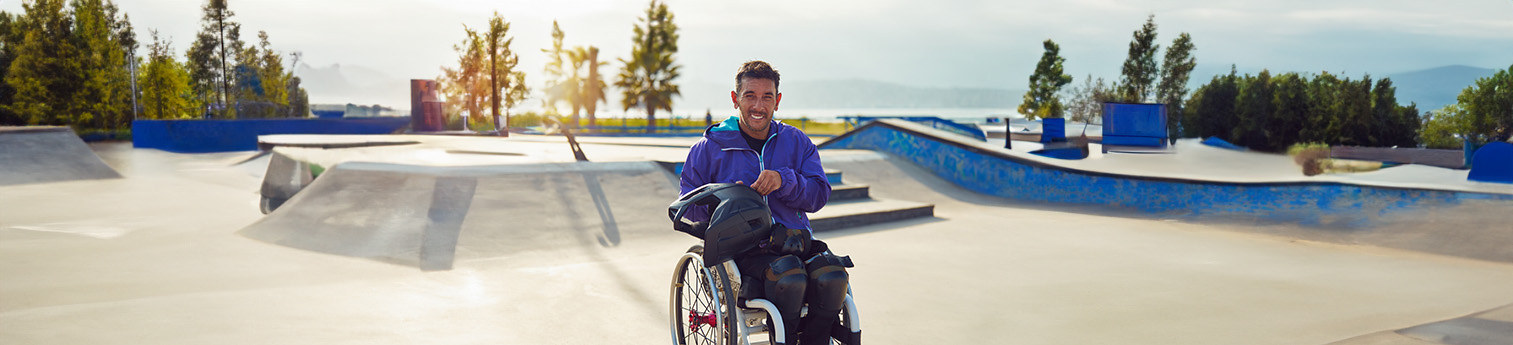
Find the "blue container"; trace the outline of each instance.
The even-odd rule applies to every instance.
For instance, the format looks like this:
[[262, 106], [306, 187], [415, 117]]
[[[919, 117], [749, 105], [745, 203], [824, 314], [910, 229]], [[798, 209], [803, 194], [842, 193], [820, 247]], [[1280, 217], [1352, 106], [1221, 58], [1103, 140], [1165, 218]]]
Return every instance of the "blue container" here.
[[1041, 120], [1042, 124], [1042, 134], [1040, 142], [1044, 143], [1059, 142], [1066, 142], [1066, 138], [1065, 131], [1066, 127], [1064, 118], [1045, 118]]

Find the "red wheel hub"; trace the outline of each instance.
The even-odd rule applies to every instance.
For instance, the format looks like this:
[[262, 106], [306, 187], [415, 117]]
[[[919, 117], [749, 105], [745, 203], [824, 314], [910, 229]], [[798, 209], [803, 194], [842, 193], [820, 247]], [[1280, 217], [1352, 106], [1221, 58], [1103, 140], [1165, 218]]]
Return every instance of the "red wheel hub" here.
[[705, 325], [712, 326], [716, 326], [718, 321], [717, 315], [713, 313], [706, 314], [702, 314], [695, 311], [690, 311], [688, 318], [690, 330], [692, 332], [697, 332], [699, 327]]

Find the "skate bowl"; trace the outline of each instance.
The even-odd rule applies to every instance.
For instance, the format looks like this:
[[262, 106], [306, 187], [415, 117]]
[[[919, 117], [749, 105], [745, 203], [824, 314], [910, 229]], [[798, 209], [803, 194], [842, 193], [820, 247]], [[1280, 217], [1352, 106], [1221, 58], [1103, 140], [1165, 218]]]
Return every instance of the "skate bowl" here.
[[68, 127], [0, 127], [0, 186], [79, 180], [121, 178], [120, 174], [105, 163]]
[[428, 271], [451, 269], [455, 261], [491, 258], [526, 251], [619, 246], [625, 240], [645, 240], [682, 235], [667, 229], [666, 204], [678, 195], [675, 177], [654, 162], [571, 163], [446, 167], [357, 162], [336, 164], [272, 213], [239, 231], [240, 235], [257, 240], [317, 252], [362, 258], [415, 267]]
[[[1442, 209], [1469, 203], [1513, 206], [1513, 188], [1470, 183], [1447, 183], [1443, 185], [1392, 181], [1393, 171], [1364, 177], [1334, 176], [1314, 178], [1272, 167], [1272, 171], [1252, 171], [1243, 167], [1226, 169], [1223, 165], [1242, 165], [1249, 161], [1287, 159], [1245, 152], [1233, 152], [1191, 145], [1174, 159], [1147, 155], [1107, 156], [1095, 161], [1063, 161], [1002, 149], [961, 136], [903, 121], [879, 120], [819, 145], [823, 149], [859, 149], [872, 150], [903, 157], [962, 187], [977, 193], [1035, 202], [1113, 206], [1163, 216], [1219, 217], [1342, 228], [1364, 228], [1395, 220], [1402, 211]], [[1183, 162], [1192, 166], [1164, 166]]]

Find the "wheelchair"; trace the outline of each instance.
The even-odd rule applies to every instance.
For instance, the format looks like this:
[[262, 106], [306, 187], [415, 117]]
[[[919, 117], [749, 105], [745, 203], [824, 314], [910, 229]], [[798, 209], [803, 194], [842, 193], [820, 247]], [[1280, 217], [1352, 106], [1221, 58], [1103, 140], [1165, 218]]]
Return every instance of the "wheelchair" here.
[[[763, 217], [767, 223], [771, 220], [770, 215], [745, 221], [753, 224], [747, 234], [731, 236], [730, 232], [717, 234], [711, 229], [706, 240], [688, 249], [678, 261], [671, 280], [670, 299], [670, 326], [674, 344], [684, 345], [703, 344], [718, 345], [793, 344], [797, 339], [785, 339], [784, 323], [775, 304], [761, 297], [762, 284], [741, 273], [733, 258], [734, 254], [750, 250], [749, 246], [731, 246], [731, 238], [757, 234], [771, 227], [770, 223], [759, 225]], [[714, 194], [746, 193], [750, 188], [742, 185], [724, 184], [711, 184], [689, 193], [681, 198], [668, 209], [678, 231], [686, 231], [692, 225], [682, 220], [685, 205], [698, 203], [712, 207], [723, 198]], [[838, 323], [832, 327], [830, 343], [835, 344], [859, 345], [861, 328], [858, 312], [850, 286], [848, 286]], [[809, 309], [806, 305], [800, 312], [801, 317], [807, 314]], [[765, 210], [767, 205], [763, 201], [759, 207]], [[720, 217], [718, 209], [712, 219]], [[756, 205], [749, 205], [748, 210], [754, 210]], [[749, 242], [749, 238], [733, 242]], [[706, 199], [700, 203], [700, 194]]]

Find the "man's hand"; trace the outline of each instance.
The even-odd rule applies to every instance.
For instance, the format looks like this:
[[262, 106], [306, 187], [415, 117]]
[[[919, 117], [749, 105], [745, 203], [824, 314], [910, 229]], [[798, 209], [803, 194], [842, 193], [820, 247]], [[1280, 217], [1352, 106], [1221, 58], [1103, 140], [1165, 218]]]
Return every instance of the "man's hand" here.
[[[760, 194], [765, 196], [774, 191], [778, 190], [782, 185], [782, 180], [781, 176], [778, 172], [771, 170], [763, 170], [760, 174], [756, 181], [749, 185]], [[736, 184], [744, 184], [744, 181], [737, 181]]]

